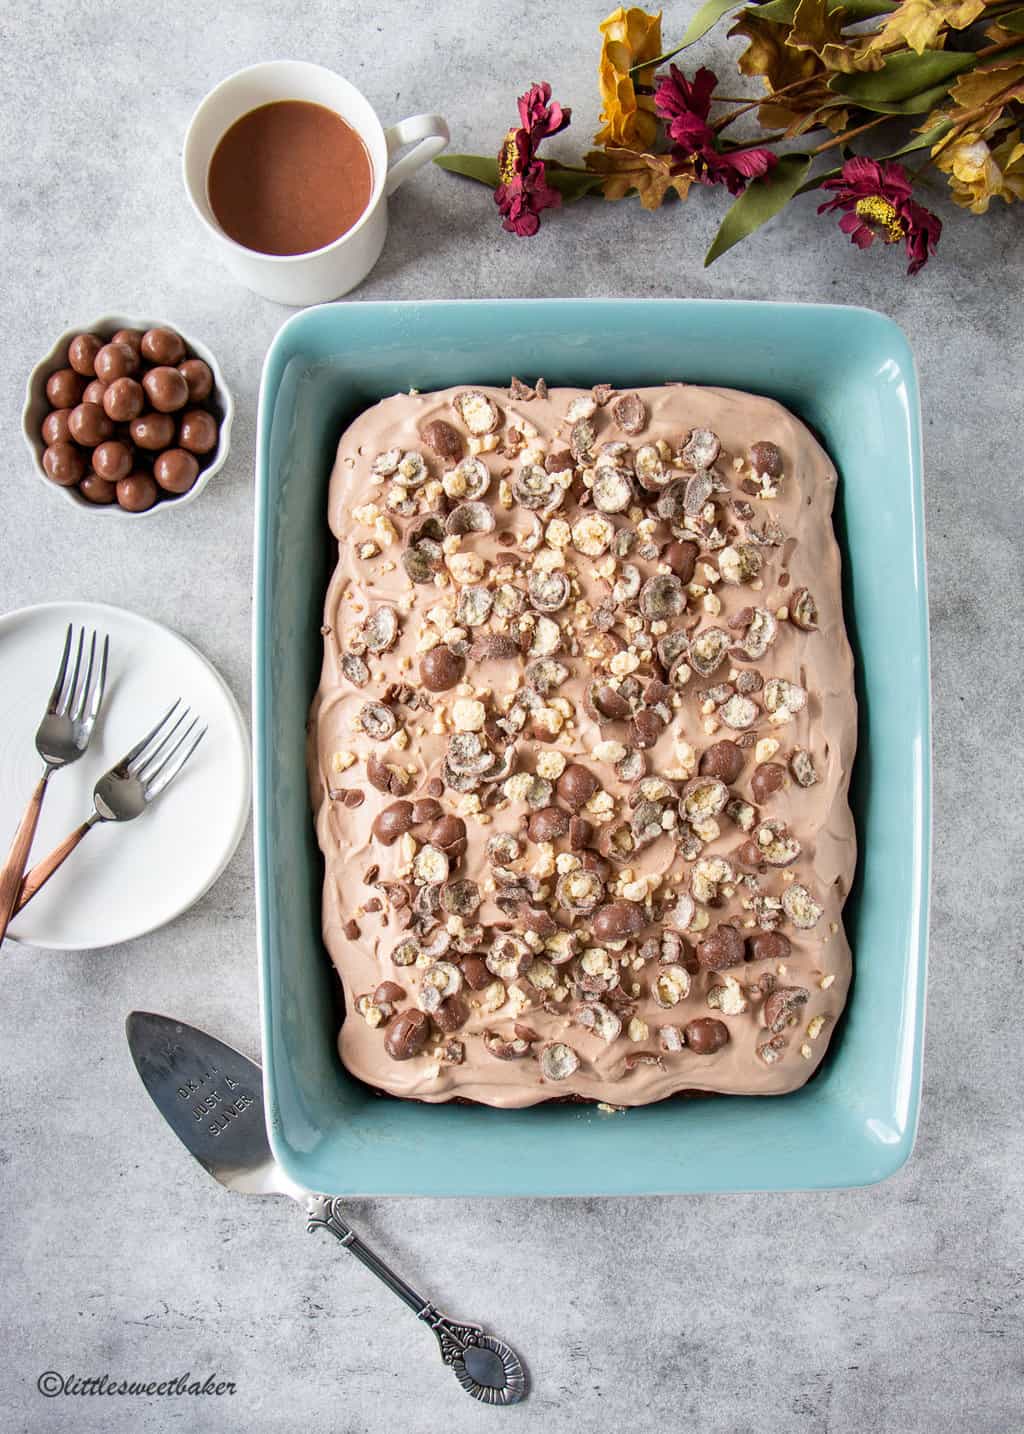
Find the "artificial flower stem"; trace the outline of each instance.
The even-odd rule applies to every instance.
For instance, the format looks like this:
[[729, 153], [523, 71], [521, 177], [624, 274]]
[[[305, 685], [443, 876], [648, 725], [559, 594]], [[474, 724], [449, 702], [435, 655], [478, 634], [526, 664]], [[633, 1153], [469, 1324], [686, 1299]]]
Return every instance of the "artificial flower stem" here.
[[1007, 40], [979, 49], [976, 53], [978, 60], [988, 59], [1012, 49], [1024, 46], [1024, 37], [1017, 35]]
[[628, 70], [628, 74], [631, 79], [642, 72], [659, 66], [672, 59], [688, 46], [681, 45], [670, 51], [666, 52], [651, 60], [639, 62]]
[[994, 19], [998, 20], [1000, 15], [1013, 12], [1020, 9], [1020, 0], [1000, 0], [1000, 3], [990, 5], [978, 19], [988, 22]]
[[714, 121], [711, 127], [718, 134], [733, 122], [759, 105], [764, 101], [758, 100], [749, 104], [745, 104]]
[[750, 140], [739, 142], [723, 140], [720, 147], [723, 152], [735, 152], [783, 141], [787, 136], [785, 131], [778, 131], [770, 134], [759, 135]]
[[883, 114], [868, 122], [851, 130], [848, 130], [810, 151], [812, 155], [817, 155], [825, 152], [830, 149], [845, 143], [854, 137], [874, 128], [880, 124], [891, 120], [891, 116]]
[[[711, 128], [718, 132], [739, 117], [751, 110], [773, 102], [778, 96], [786, 94], [808, 83], [806, 76], [785, 86], [753, 99], [744, 99], [742, 107], [715, 121]], [[720, 101], [733, 102], [730, 97], [716, 96], [716, 102]]]

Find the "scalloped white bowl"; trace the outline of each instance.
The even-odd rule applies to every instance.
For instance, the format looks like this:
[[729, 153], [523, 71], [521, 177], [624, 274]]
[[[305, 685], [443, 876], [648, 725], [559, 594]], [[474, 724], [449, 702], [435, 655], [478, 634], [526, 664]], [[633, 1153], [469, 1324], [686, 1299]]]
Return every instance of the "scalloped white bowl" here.
[[[28, 380], [22, 418], [22, 431], [36, 474], [48, 490], [80, 510], [104, 517], [109, 521], [146, 519], [162, 513], [174, 511], [196, 500], [212, 478], [224, 466], [229, 452], [234, 403], [218, 363], [211, 351], [179, 325], [164, 318], [140, 318], [115, 314], [109, 315], [66, 329], [34, 367]], [[142, 513], [128, 512], [117, 504], [103, 505], [91, 503], [81, 495], [76, 487], [63, 487], [52, 482], [45, 472], [42, 461], [45, 448], [39, 429], [51, 406], [45, 394], [46, 381], [55, 369], [66, 366], [66, 352], [72, 338], [83, 332], [91, 332], [107, 339], [121, 328], [146, 330], [154, 327], [169, 327], [180, 335], [191, 355], [201, 359], [210, 367], [214, 382], [211, 401], [219, 421], [218, 444], [208, 465], [202, 469], [193, 487], [185, 494], [161, 501]]]

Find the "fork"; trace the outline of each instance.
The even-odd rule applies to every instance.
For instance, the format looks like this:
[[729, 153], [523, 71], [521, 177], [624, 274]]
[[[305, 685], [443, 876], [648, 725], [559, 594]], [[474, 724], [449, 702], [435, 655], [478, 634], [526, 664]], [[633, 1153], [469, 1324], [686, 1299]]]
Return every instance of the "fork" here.
[[182, 732], [182, 726], [190, 716], [190, 709], [186, 706], [169, 728], [168, 723], [182, 704], [179, 697], [152, 730], [125, 754], [109, 771], [99, 778], [94, 789], [94, 810], [87, 819], [24, 877], [17, 898], [16, 911], [20, 911], [63, 863], [96, 824], [109, 822], [127, 822], [135, 819], [165, 790], [189, 760], [208, 730], [195, 715]]
[[68, 681], [68, 671], [73, 642], [74, 625], [69, 623], [56, 679], [42, 720], [36, 734], [36, 748], [44, 763], [44, 771], [37, 784], [16, 833], [6, 860], [0, 871], [0, 943], [4, 937], [16, 906], [23, 875], [30, 853], [49, 779], [53, 772], [78, 760], [87, 749], [104, 694], [109, 652], [109, 636], [104, 636], [99, 671], [94, 682], [98, 633], [92, 632], [86, 671], [82, 679], [85, 629], [79, 629], [74, 668]]

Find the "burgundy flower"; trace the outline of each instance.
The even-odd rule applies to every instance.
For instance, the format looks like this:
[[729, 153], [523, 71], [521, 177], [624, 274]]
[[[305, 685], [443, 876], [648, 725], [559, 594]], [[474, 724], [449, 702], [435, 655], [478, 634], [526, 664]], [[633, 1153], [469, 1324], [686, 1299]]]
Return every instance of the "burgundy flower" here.
[[560, 206], [562, 195], [547, 182], [545, 162], [535, 153], [542, 141], [566, 128], [570, 122], [571, 111], [551, 101], [551, 86], [545, 83], [533, 85], [517, 102], [522, 126], [508, 131], [498, 157], [499, 184], [495, 192], [495, 201], [503, 218], [503, 229], [521, 236], [533, 236], [540, 227], [539, 215], [544, 209]]
[[562, 108], [557, 102], [551, 103], [551, 86], [546, 83], [532, 85], [528, 92], [517, 100], [522, 127], [528, 132], [534, 149], [544, 139], [562, 131], [570, 124], [571, 110]]
[[719, 151], [715, 132], [708, 122], [713, 92], [718, 82], [716, 75], [706, 67], [699, 68], [691, 84], [675, 65], [670, 65], [670, 75], [661, 79], [655, 94], [655, 108], [665, 120], [676, 158], [693, 166], [695, 177], [706, 185], [724, 183], [731, 194], [740, 194], [750, 180], [765, 175], [777, 162], [777, 156], [769, 149], [754, 147], [732, 151]]
[[655, 92], [655, 104], [659, 113], [667, 122], [669, 136], [680, 145], [691, 143], [696, 151], [703, 143], [713, 141], [713, 134], [706, 122], [709, 114], [713, 92], [718, 82], [716, 75], [705, 67], [699, 68], [691, 84], [676, 65], [670, 65], [670, 75], [662, 77]]
[[[503, 218], [503, 229], [524, 237], [535, 235], [540, 227], [539, 214], [545, 209], [562, 205], [562, 195], [547, 182], [544, 160], [536, 159], [508, 182], [499, 185], [495, 192], [495, 201]], [[507, 141], [502, 154], [508, 149]]]
[[840, 176], [823, 182], [822, 189], [836, 191], [836, 196], [819, 206], [818, 213], [844, 210], [839, 226], [861, 250], [870, 247], [877, 236], [881, 236], [885, 243], [896, 243], [903, 239], [908, 259], [908, 274], [913, 275], [921, 269], [938, 244], [942, 226], [938, 217], [913, 200], [911, 182], [903, 165], [856, 156], [844, 162]]

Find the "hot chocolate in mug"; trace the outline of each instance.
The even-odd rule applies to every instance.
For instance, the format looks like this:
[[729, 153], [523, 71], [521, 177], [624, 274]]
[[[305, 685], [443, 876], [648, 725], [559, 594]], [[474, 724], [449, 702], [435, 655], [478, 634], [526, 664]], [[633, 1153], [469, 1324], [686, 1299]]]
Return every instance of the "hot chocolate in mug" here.
[[[200, 102], [186, 134], [183, 156], [183, 174], [186, 191], [199, 218], [212, 237], [225, 264], [243, 284], [270, 300], [296, 307], [332, 300], [351, 290], [365, 278], [380, 255], [387, 233], [387, 197], [406, 179], [443, 150], [449, 141], [448, 126], [440, 116], [428, 114], [413, 116], [385, 129], [367, 99], [345, 79], [322, 66], [300, 61], [272, 61], [245, 68], [222, 81]], [[330, 243], [306, 253], [269, 253], [247, 247], [230, 236], [219, 222], [210, 199], [210, 167], [221, 141], [236, 123], [257, 109], [283, 101], [320, 106], [338, 116], [362, 141], [371, 170], [368, 200], [355, 222]], [[392, 156], [409, 143], [416, 147], [398, 159]]]

